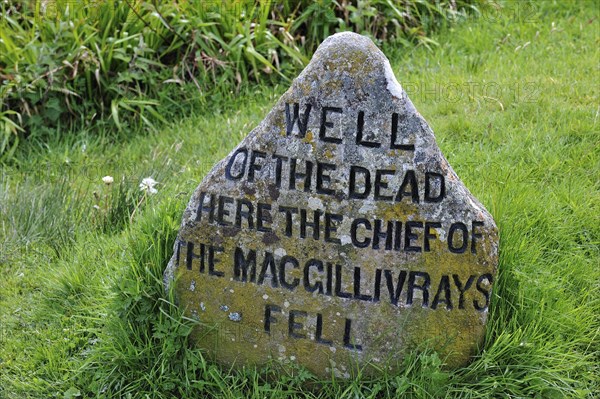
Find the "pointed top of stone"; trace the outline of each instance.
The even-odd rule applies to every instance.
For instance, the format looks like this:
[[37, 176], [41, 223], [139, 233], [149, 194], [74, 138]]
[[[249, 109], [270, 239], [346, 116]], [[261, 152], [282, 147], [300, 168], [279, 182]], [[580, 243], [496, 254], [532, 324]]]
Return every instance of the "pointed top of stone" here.
[[[327, 67], [336, 70], [342, 71], [353, 75], [357, 77], [363, 74], [368, 74], [375, 73], [385, 77], [387, 84], [387, 88], [394, 97], [399, 98], [403, 98], [403, 91], [394, 74], [388, 59], [378, 47], [368, 37], [351, 32], [342, 32], [333, 35], [326, 39], [318, 48], [311, 62], [317, 64], [314, 68], [319, 71], [322, 63], [326, 63]], [[310, 63], [306, 70], [311, 71]]]
[[439, 150], [433, 132], [400, 87], [384, 54], [367, 38], [353, 33], [337, 33], [323, 42], [307, 66], [256, 129], [211, 170], [194, 193], [183, 215], [182, 224], [165, 277], [167, 284], [174, 282], [179, 304], [204, 324], [197, 330], [197, 342], [219, 361], [228, 364], [265, 364], [271, 360], [301, 364], [318, 375], [348, 377], [356, 366], [394, 367], [406, 353], [427, 340], [444, 354], [449, 366], [467, 363], [484, 336], [488, 308], [498, 260], [498, 233], [492, 217], [465, 187]]
[[364, 62], [371, 57], [377, 58], [383, 61], [387, 59], [375, 44], [368, 37], [351, 32], [341, 32], [328, 37], [317, 49], [311, 61], [317, 61], [324, 56], [328, 58], [332, 61], [338, 62], [342, 65], [346, 62], [356, 63], [357, 61]]

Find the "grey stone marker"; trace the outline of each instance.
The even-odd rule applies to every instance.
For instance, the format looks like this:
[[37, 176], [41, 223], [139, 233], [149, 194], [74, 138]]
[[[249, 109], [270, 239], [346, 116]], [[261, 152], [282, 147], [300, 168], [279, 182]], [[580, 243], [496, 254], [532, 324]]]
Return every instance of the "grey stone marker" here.
[[202, 323], [195, 329], [194, 340], [216, 361], [230, 365], [263, 365], [272, 360], [301, 365], [320, 376], [350, 377], [359, 367], [373, 373], [374, 366], [394, 368], [406, 353], [426, 343], [438, 349], [450, 367], [466, 364], [482, 342], [498, 259], [498, 233], [492, 217], [462, 183], [438, 148], [432, 130], [414, 107], [393, 74], [388, 60], [370, 39], [353, 33], [338, 33], [323, 42], [308, 65], [265, 118], [226, 158], [217, 163], [196, 189], [184, 213], [173, 256], [164, 274], [167, 286], [173, 283], [178, 304]]

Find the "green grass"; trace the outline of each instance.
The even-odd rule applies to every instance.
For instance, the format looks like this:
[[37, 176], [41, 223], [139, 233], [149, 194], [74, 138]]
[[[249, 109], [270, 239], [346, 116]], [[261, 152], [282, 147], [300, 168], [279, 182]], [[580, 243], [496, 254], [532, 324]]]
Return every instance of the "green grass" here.
[[[262, 118], [284, 90], [284, 86], [249, 88], [233, 102], [214, 103], [209, 114], [201, 109], [186, 119], [170, 122], [161, 132], [115, 142], [113, 133], [65, 135], [46, 145], [27, 144], [20, 148], [11, 164], [3, 166], [0, 176], [0, 398], [82, 398], [263, 397], [566, 398], [595, 398], [600, 390], [600, 110], [599, 106], [600, 22], [598, 2], [546, 2], [523, 8], [522, 3], [510, 3], [502, 10], [435, 35], [439, 48], [387, 49], [398, 79], [433, 128], [442, 151], [467, 186], [489, 209], [500, 228], [500, 271], [494, 289], [485, 344], [470, 366], [456, 370], [443, 369], [443, 360], [424, 346], [407, 357], [399, 374], [367, 379], [317, 381], [303, 370], [227, 370], [208, 361], [187, 340], [193, 322], [184, 318], [163, 291], [161, 280], [183, 210], [196, 186], [213, 164], [228, 153]], [[144, 195], [137, 189], [142, 178], [150, 176], [159, 182], [157, 195]], [[116, 179], [110, 186], [101, 181], [106, 174]]]
[[306, 64], [317, 45], [333, 32], [351, 30], [368, 35], [377, 41], [409, 46], [418, 43], [429, 46], [435, 43], [428, 35], [487, 8], [491, 0], [454, 0], [450, 2], [431, 2], [427, 0], [403, 0], [401, 9], [390, 0], [363, 0], [353, 5], [349, 2], [297, 0], [293, 1], [247, 0], [224, 1], [216, 0], [158, 1], [134, 0], [31, 0], [0, 2], [0, 161], [9, 161], [23, 139], [52, 142], [66, 129], [110, 132], [115, 137], [145, 129], [155, 131], [166, 123], [162, 115], [187, 115], [192, 108], [213, 103], [216, 97], [233, 97], [249, 82], [263, 84], [276, 81], [287, 81]]

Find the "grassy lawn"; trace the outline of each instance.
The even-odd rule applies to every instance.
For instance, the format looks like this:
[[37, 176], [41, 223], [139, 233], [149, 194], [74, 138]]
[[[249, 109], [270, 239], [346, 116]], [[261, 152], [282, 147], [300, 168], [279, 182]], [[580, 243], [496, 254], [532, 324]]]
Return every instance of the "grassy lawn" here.
[[[445, 370], [442, 359], [426, 348], [415, 348], [400, 374], [368, 379], [318, 381], [303, 370], [230, 370], [209, 362], [187, 340], [193, 321], [185, 319], [162, 290], [162, 273], [170, 256], [184, 207], [203, 176], [243, 138], [266, 114], [286, 87], [254, 87], [232, 101], [221, 101], [162, 127], [160, 133], [126, 136], [69, 133], [45, 145], [33, 143], [24, 146], [0, 173], [0, 398], [127, 398], [268, 397], [565, 398], [596, 398], [600, 389], [600, 10], [598, 1], [562, 2], [543, 1], [526, 7], [520, 1], [436, 35], [437, 48], [386, 49], [397, 77], [421, 113], [432, 126], [443, 153], [470, 190], [491, 212], [501, 232], [499, 275], [495, 283], [485, 344], [468, 368]], [[159, 181], [157, 195], [140, 192], [139, 183], [147, 176]], [[115, 179], [110, 185], [101, 180], [107, 174]]]

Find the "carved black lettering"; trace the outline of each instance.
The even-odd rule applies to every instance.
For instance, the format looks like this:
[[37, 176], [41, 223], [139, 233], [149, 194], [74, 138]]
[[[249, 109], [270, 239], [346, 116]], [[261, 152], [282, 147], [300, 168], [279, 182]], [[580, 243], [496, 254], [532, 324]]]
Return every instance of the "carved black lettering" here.
[[383, 179], [384, 176], [393, 176], [396, 172], [392, 170], [388, 170], [382, 169], [380, 170], [376, 170], [375, 182], [374, 187], [374, 199], [377, 200], [385, 200], [385, 201], [393, 199], [393, 195], [385, 195], [380, 192], [383, 190], [387, 190], [389, 182]]
[[322, 212], [318, 210], [313, 211], [313, 221], [309, 222], [307, 219], [307, 209], [300, 209], [300, 238], [306, 238], [306, 228], [309, 227], [312, 229], [313, 235], [313, 240], [319, 240], [320, 234], [320, 230], [319, 223]]
[[297, 124], [299, 133], [297, 135], [298, 137], [303, 138], [305, 137], [307, 130], [308, 122], [312, 106], [308, 103], [305, 107], [304, 115], [300, 115], [298, 103], [293, 103], [293, 116], [291, 115], [290, 110], [290, 104], [286, 102], [285, 106], [286, 126], [286, 132], [289, 137], [293, 132], [294, 125]]
[[194, 248], [195, 246], [193, 242], [187, 242], [186, 255], [186, 267], [189, 271], [193, 269], [193, 259], [198, 259], [200, 263], [199, 268], [200, 273], [204, 273], [205, 267], [205, 245], [200, 243], [200, 255], [194, 253]]
[[325, 213], [325, 225], [324, 238], [325, 242], [340, 244], [342, 240], [332, 235], [337, 232], [337, 226], [341, 223], [343, 219], [343, 215], [329, 213]]
[[292, 215], [298, 213], [298, 208], [294, 207], [279, 206], [279, 210], [280, 212], [284, 212], [286, 217], [286, 221], [285, 234], [287, 237], [291, 237], [293, 234], [293, 219]]
[[224, 196], [226, 195], [221, 195], [218, 200], [217, 219], [218, 224], [224, 226], [229, 226], [233, 223], [225, 219], [225, 217], [230, 215], [230, 212], [226, 208], [226, 204], [233, 204], [234, 201], [232, 197]]
[[475, 275], [470, 275], [467, 281], [464, 285], [461, 283], [460, 278], [457, 274], [453, 274], [453, 280], [455, 285], [459, 292], [459, 303], [458, 308], [460, 309], [464, 309], [464, 295], [466, 291], [470, 288], [475, 278]]
[[380, 219], [376, 219], [374, 224], [373, 243], [373, 249], [380, 249], [379, 243], [381, 239], [385, 240], [385, 250], [392, 250], [393, 232], [393, 227], [394, 225], [393, 221], [388, 221], [386, 224], [386, 230], [382, 232], [382, 222]]
[[344, 347], [345, 347], [349, 349], [358, 351], [362, 351], [362, 345], [356, 344], [351, 343], [352, 320], [346, 318], [345, 320], [344, 341]]
[[[247, 282], [247, 281], [254, 282], [256, 281], [256, 250], [249, 250], [247, 255], [244, 255], [244, 251], [240, 248], [236, 247], [234, 254], [234, 278], [236, 281]], [[249, 280], [247, 279], [249, 274]]]
[[299, 310], [291, 310], [289, 313], [288, 334], [290, 337], [298, 339], [305, 338], [307, 337], [305, 335], [297, 332], [298, 330], [302, 330], [304, 326], [301, 322], [296, 322], [297, 318], [301, 317], [303, 318], [307, 316], [307, 312]]
[[[414, 144], [398, 144], [397, 141], [398, 137], [398, 133], [399, 113], [393, 113], [392, 115], [391, 138], [391, 142], [390, 149], [398, 149], [408, 151], [414, 151], [415, 147]], [[406, 115], [401, 115], [402, 119], [401, 123], [405, 123]]]
[[271, 283], [272, 287], [277, 288], [278, 286], [278, 282], [276, 266], [274, 258], [272, 252], [265, 251], [265, 255], [260, 273], [258, 279], [257, 284], [262, 285], [264, 281], [267, 276], [267, 269], [271, 274]]
[[[437, 203], [442, 201], [445, 196], [445, 180], [443, 175], [438, 173], [430, 172], [425, 172], [425, 184], [424, 201], [430, 203]], [[435, 181], [438, 181], [439, 188], [437, 191], [437, 195], [433, 196], [432, 193], [432, 187]]]
[[382, 272], [381, 269], [376, 269], [375, 274], [374, 292], [373, 299], [374, 302], [379, 302], [380, 298], [381, 286], [381, 276]]
[[[493, 278], [491, 274], [487, 273], [479, 277], [476, 284], [476, 288], [483, 296], [485, 300], [484, 305], [481, 305], [478, 300], [473, 300], [473, 304], [476, 310], [481, 311], [485, 311], [489, 307], [490, 299], [490, 291], [485, 285], [491, 285], [493, 282]], [[487, 284], [484, 285], [483, 281], [487, 279]]]
[[[225, 173], [225, 177], [229, 180], [238, 180], [242, 178], [245, 174], [247, 162], [248, 154], [248, 150], [243, 147], [238, 148], [230, 158], [226, 167]], [[240, 166], [238, 163], [238, 157], [241, 155], [243, 159]], [[234, 169], [234, 164], [239, 165]], [[237, 172], [233, 170], [237, 168]]]
[[256, 225], [256, 229], [261, 232], [270, 232], [271, 228], [265, 224], [267, 223], [272, 223], [272, 218], [270, 213], [271, 205], [267, 203], [258, 203], [257, 206]]
[[[365, 199], [369, 196], [371, 188], [371, 181], [370, 174], [369, 170], [363, 167], [353, 165], [350, 167], [349, 186], [349, 198], [354, 199]], [[364, 188], [362, 192], [359, 192], [359, 187], [357, 187], [357, 174], [362, 174], [364, 181]]]
[[[424, 272], [410, 271], [409, 275], [407, 291], [407, 298], [406, 305], [412, 305], [414, 296], [414, 291], [419, 289], [422, 293], [422, 307], [424, 308], [428, 307], [429, 297], [430, 277], [428, 273]], [[421, 284], [416, 283], [417, 278], [422, 279]]]
[[402, 231], [402, 222], [398, 221], [395, 221], [395, 225], [394, 232], [395, 230], [394, 241], [394, 250], [396, 251], [400, 251], [402, 247], [401, 245]]
[[297, 259], [290, 255], [286, 255], [281, 258], [279, 265], [279, 272], [280, 282], [281, 286], [290, 290], [294, 290], [299, 284], [299, 278], [294, 278], [291, 283], [286, 279], [286, 265], [291, 264], [293, 269], [299, 269], [299, 263]]
[[224, 272], [216, 270], [215, 268], [215, 264], [219, 262], [219, 259], [215, 258], [215, 253], [222, 253], [224, 249], [225, 248], [218, 246], [220, 247], [209, 246], [208, 249], [208, 274], [211, 275], [219, 277], [223, 277], [224, 276]]
[[296, 190], [296, 180], [303, 180], [303, 192], [309, 192], [311, 187], [312, 181], [312, 171], [313, 163], [309, 161], [305, 161], [305, 172], [297, 172], [297, 163], [298, 163], [296, 159], [291, 159], [290, 164], [289, 187], [290, 190]]
[[424, 249], [423, 247], [424, 252], [429, 252], [430, 250], [430, 239], [434, 239], [438, 236], [431, 230], [437, 228], [441, 228], [441, 223], [439, 222], [425, 222], [424, 239]]
[[[201, 192], [200, 195], [195, 220], [197, 222], [201, 221], [202, 215], [203, 212], [207, 212], [209, 216], [209, 221], [211, 224], [214, 220], [214, 212], [216, 199], [214, 194], [209, 194], [209, 195], [205, 192]], [[207, 196], [208, 196], [209, 202], [208, 206], [205, 204]]]
[[264, 328], [265, 332], [269, 334], [270, 334], [271, 330], [271, 324], [277, 322], [277, 319], [271, 315], [274, 312], [281, 313], [281, 309], [279, 306], [271, 304], [267, 304], [265, 307]]
[[[235, 227], [241, 228], [242, 224], [242, 218], [245, 218], [249, 229], [254, 229], [253, 216], [254, 208], [252, 202], [249, 200], [243, 198], [237, 200], [237, 204], [235, 222]], [[243, 210], [242, 207], [246, 207], [246, 210]]]
[[393, 275], [391, 270], [384, 270], [384, 274], [388, 291], [390, 298], [390, 303], [393, 305], [397, 305], [401, 294], [403, 289], [404, 284], [406, 280], [407, 272], [404, 270], [400, 271], [397, 283], [394, 289]]
[[316, 189], [317, 193], [322, 194], [331, 195], [335, 195], [335, 189], [330, 188], [331, 180], [331, 176], [327, 174], [327, 171], [336, 171], [336, 165], [334, 164], [325, 163], [317, 162], [316, 181]]
[[377, 148], [381, 146], [381, 143], [377, 142], [373, 142], [367, 141], [363, 139], [364, 119], [364, 111], [359, 111], [357, 119], [357, 125], [356, 144], [366, 147], [373, 148]]
[[366, 301], [371, 301], [372, 299], [371, 295], [361, 294], [360, 290], [361, 282], [361, 271], [360, 267], [354, 267], [354, 282], [353, 280], [354, 286], [354, 299]]
[[[468, 233], [467, 228], [465, 224], [461, 222], [457, 222], [452, 224], [449, 230], [447, 242], [448, 242], [448, 249], [453, 253], [464, 253], [468, 245]], [[455, 246], [455, 234], [459, 229], [459, 232], [462, 236], [461, 242], [461, 246]]]
[[328, 345], [332, 345], [333, 341], [323, 338], [323, 318], [322, 314], [318, 313], [317, 312], [316, 329], [315, 338], [316, 342], [321, 344]]
[[327, 121], [327, 113], [343, 113], [342, 109], [338, 107], [323, 107], [322, 109], [321, 122], [319, 134], [319, 138], [324, 142], [337, 143], [341, 143], [342, 139], [338, 137], [332, 137], [326, 135], [328, 128], [333, 128], [333, 122]]
[[335, 287], [335, 294], [337, 297], [346, 298], [350, 298], [352, 295], [348, 292], [343, 291], [342, 272], [342, 265], [338, 264], [336, 264], [335, 271], [336, 276]]
[[276, 161], [275, 180], [277, 188], [281, 188], [283, 163], [285, 161], [286, 163], [289, 159], [290, 158], [281, 155], [273, 154], [272, 156]]
[[262, 168], [263, 164], [256, 161], [262, 159], [263, 161], [266, 157], [266, 153], [258, 150], [253, 150], [250, 157], [250, 161], [248, 171], [248, 182], [254, 182], [255, 176], [255, 172], [260, 171]]
[[370, 221], [364, 218], [358, 218], [354, 219], [351, 225], [351, 238], [353, 245], [359, 248], [364, 248], [369, 246], [372, 240], [368, 237], [365, 237], [361, 242], [357, 237], [357, 230], [359, 225], [364, 225], [365, 229], [369, 231], [371, 230], [371, 225]]
[[418, 234], [413, 233], [413, 229], [418, 228], [423, 228], [423, 223], [418, 221], [407, 221], [405, 224], [405, 242], [404, 251], [409, 252], [420, 252], [423, 250], [420, 246], [412, 244], [412, 240], [418, 240]]
[[333, 295], [333, 267], [332, 263], [328, 262], [326, 264], [327, 270], [326, 291], [326, 295], [331, 296]]
[[431, 309], [436, 309], [440, 303], [446, 303], [446, 310], [452, 310], [453, 306], [451, 300], [451, 293], [449, 277], [448, 275], [443, 275], [440, 280], [439, 286], [437, 291], [432, 302]]
[[[410, 196], [413, 203], [419, 203], [419, 199], [418, 186], [416, 176], [414, 170], [408, 170], [405, 175], [403, 180], [401, 184], [395, 199], [396, 202], [400, 202], [406, 196]], [[410, 186], [409, 190], [407, 192], [407, 186]]]
[[323, 284], [321, 281], [317, 281], [313, 284], [311, 281], [311, 268], [315, 268], [319, 273], [323, 273], [323, 262], [319, 260], [315, 259], [311, 259], [306, 262], [303, 272], [304, 272], [303, 283], [304, 287], [306, 291], [311, 292], [318, 291], [319, 295], [323, 293]]

